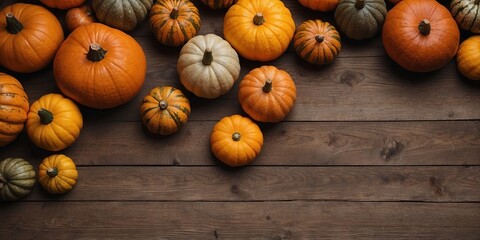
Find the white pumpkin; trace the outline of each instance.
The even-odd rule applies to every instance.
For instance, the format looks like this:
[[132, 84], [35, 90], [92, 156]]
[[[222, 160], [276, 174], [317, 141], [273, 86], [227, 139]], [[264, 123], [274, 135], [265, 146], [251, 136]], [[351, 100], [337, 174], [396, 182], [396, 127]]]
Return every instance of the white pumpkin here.
[[179, 76], [181, 82], [187, 90], [195, 94], [196, 96], [211, 99], [216, 98], [226, 93], [232, 88], [240, 73], [240, 64], [237, 52], [233, 49], [229, 43], [222, 38], [214, 34], [209, 34], [205, 35], [198, 35], [189, 40], [181, 49], [177, 65], [177, 69]]

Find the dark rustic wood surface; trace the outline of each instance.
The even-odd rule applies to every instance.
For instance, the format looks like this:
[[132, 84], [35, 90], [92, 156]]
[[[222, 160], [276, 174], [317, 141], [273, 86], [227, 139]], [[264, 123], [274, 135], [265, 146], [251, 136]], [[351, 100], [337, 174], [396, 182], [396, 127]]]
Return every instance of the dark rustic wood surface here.
[[[333, 64], [320, 67], [309, 65], [299, 59], [291, 47], [277, 60], [267, 63], [251, 62], [241, 58], [242, 73], [239, 81], [248, 71], [265, 64], [274, 65], [289, 72], [297, 85], [298, 99], [291, 113], [284, 121], [274, 124], [260, 124], [266, 141], [261, 153], [251, 165], [237, 169], [226, 168], [216, 160], [209, 148], [209, 134], [216, 121], [225, 115], [244, 114], [237, 100], [238, 80], [230, 92], [214, 100], [200, 99], [187, 92], [180, 84], [176, 70], [176, 64], [180, 48], [166, 48], [155, 41], [148, 24], [144, 22], [130, 34], [144, 47], [148, 62], [147, 77], [141, 92], [128, 104], [109, 110], [97, 110], [81, 107], [85, 122], [80, 136], [74, 145], [62, 151], [77, 163], [80, 179], [72, 192], [59, 196], [49, 195], [37, 184], [31, 194], [18, 202], [0, 204], [0, 239], [164, 239], [427, 239], [480, 239], [480, 84], [466, 80], [457, 71], [454, 60], [440, 70], [425, 75], [404, 71], [385, 55], [380, 36], [360, 42], [343, 38], [343, 50]], [[188, 123], [176, 135], [161, 137], [150, 135], [141, 124], [138, 111], [141, 99], [154, 86], [166, 84], [181, 88], [191, 100], [192, 113]], [[25, 87], [31, 103], [46, 93], [58, 92], [50, 66], [33, 74], [14, 73], [0, 67], [0, 71], [17, 77]], [[34, 147], [24, 131], [16, 141], [0, 149], [0, 159], [11, 157], [24, 157], [37, 168], [42, 159], [52, 153]], [[200, 34], [215, 33], [222, 36], [224, 10], [210, 10], [199, 1], [193, 1], [201, 12], [202, 24]], [[284, 0], [285, 5], [291, 10], [297, 26], [305, 20], [319, 18], [333, 22], [332, 13], [319, 13], [306, 9], [295, 0]], [[65, 11], [52, 10], [63, 23]], [[2, 8], [16, 1], [6, 0], [0, 4]], [[462, 39], [470, 35], [463, 31]], [[26, 2], [40, 4], [31, 0]]]

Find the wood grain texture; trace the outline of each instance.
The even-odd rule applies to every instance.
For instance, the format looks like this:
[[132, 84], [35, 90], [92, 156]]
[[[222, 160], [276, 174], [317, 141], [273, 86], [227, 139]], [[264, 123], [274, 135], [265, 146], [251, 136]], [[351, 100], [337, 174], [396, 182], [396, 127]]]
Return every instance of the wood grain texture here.
[[[480, 121], [436, 121], [431, 122], [284, 122], [277, 124], [261, 124], [260, 126], [265, 138], [263, 148], [259, 156], [250, 164], [255, 165], [480, 165]], [[167, 137], [154, 136], [147, 131], [140, 122], [113, 122], [89, 121], [84, 127], [78, 139], [74, 145], [61, 152], [75, 159], [77, 164], [83, 166], [98, 165], [218, 165], [210, 149], [209, 138], [215, 122], [192, 121], [183, 126], [178, 133]], [[24, 133], [14, 142], [0, 151], [0, 159], [11, 157], [22, 157], [32, 162], [36, 162], [52, 153], [40, 149], [33, 145]]]
[[145, 200], [154, 201], [292, 201], [296, 200], [325, 201], [406, 201], [451, 202], [480, 202], [480, 167], [316, 167], [250, 167], [234, 170], [230, 170], [214, 167], [82, 167], [78, 168], [80, 179], [71, 193], [53, 198], [38, 186], [33, 193], [21, 201], [47, 201], [52, 198], [59, 201], [141, 201]]
[[386, 239], [477, 239], [480, 234], [480, 204], [376, 203], [285, 202], [229, 203], [207, 202], [203, 203], [195, 202], [176, 203], [168, 202], [79, 202], [71, 203], [40, 202], [36, 203], [22, 203], [0, 206], [3, 218], [16, 220], [3, 222], [0, 226], [0, 239], [37, 239], [48, 234], [48, 239], [133, 239], [207, 239]]

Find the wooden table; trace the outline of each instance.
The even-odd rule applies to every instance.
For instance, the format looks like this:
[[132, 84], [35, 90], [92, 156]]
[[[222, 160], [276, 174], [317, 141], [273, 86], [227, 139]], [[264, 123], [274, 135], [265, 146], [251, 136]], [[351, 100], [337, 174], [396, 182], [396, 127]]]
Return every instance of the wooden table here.
[[[84, 118], [84, 127], [78, 140], [74, 145], [60, 152], [73, 158], [78, 166], [80, 178], [72, 192], [59, 196], [49, 195], [37, 184], [29, 196], [17, 202], [0, 204], [0, 239], [87, 239], [96, 238], [129, 239], [314, 239], [322, 238], [341, 239], [416, 239], [480, 239], [480, 86], [459, 76], [454, 60], [440, 70], [425, 74], [413, 74], [402, 69], [386, 56], [380, 36], [364, 41], [343, 40], [343, 49], [333, 65], [319, 67], [308, 65], [297, 56], [291, 46], [283, 56], [272, 62], [264, 63], [241, 60], [242, 70], [240, 80], [248, 71], [265, 64], [274, 65], [289, 72], [297, 84], [298, 99], [292, 111], [284, 121], [276, 124], [260, 124], [266, 141], [261, 153], [251, 165], [237, 169], [221, 167], [209, 149], [209, 136], [213, 125], [225, 115], [244, 114], [237, 99], [238, 81], [228, 94], [213, 100], [200, 99], [188, 93], [193, 108], [189, 121], [177, 134], [166, 137], [155, 137], [147, 132], [139, 119], [140, 100], [156, 85], [172, 85], [186, 91], [179, 82], [176, 65], [180, 48], [167, 48], [156, 42], [146, 21], [131, 33], [146, 51], [148, 65], [146, 82], [137, 97], [127, 104], [110, 110], [97, 110], [81, 107]], [[32, 103], [42, 95], [58, 91], [50, 66], [34, 74], [20, 74], [1, 69], [21, 80]], [[0, 158], [23, 157], [37, 167], [43, 158], [53, 153], [34, 147], [24, 132], [16, 141], [0, 149]], [[213, 33], [223, 36], [223, 17], [226, 10], [210, 11], [199, 1], [194, 1], [202, 16], [201, 34]], [[297, 26], [305, 20], [319, 18], [331, 21], [333, 13], [323, 14], [306, 9], [295, 0], [284, 0], [294, 17]], [[63, 23], [65, 11], [53, 10]], [[0, 4], [1, 8], [15, 1], [7, 0]]]

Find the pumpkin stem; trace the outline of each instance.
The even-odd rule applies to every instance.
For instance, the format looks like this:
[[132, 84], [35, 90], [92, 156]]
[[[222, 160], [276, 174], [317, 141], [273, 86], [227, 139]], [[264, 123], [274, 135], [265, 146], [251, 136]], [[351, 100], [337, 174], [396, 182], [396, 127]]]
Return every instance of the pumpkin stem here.
[[272, 88], [272, 81], [271, 79], [267, 79], [264, 86], [262, 88], [263, 92], [267, 93], [271, 92]]
[[171, 12], [170, 14], [170, 18], [175, 19], [177, 19], [179, 15], [179, 11], [178, 7], [174, 7]]
[[161, 100], [159, 103], [159, 106], [161, 110], [163, 110], [167, 109], [168, 105], [168, 104], [165, 100]]
[[43, 108], [41, 108], [38, 112], [38, 114], [40, 118], [40, 122], [45, 125], [50, 124], [53, 120], [53, 114], [49, 111]]
[[206, 49], [203, 56], [202, 63], [205, 65], [210, 65], [213, 61], [213, 56], [211, 50], [207, 49], [207, 51]]
[[430, 23], [428, 19], [424, 19], [419, 23], [418, 28], [419, 30], [422, 35], [428, 35], [430, 33], [431, 27]]
[[3, 188], [4, 184], [8, 183], [7, 182], [7, 181], [0, 172], [0, 189]]
[[50, 168], [48, 169], [47, 170], [47, 174], [49, 177], [53, 177], [57, 176], [58, 172], [58, 169], [56, 168]]
[[356, 0], [355, 5], [354, 5], [356, 9], [361, 10], [363, 7], [364, 9], [365, 4], [365, 0]]
[[6, 27], [7, 31], [11, 34], [16, 34], [20, 32], [23, 28], [24, 27], [22, 23], [14, 16], [12, 12], [10, 12], [6, 14]]
[[234, 132], [232, 135], [232, 140], [237, 141], [239, 141], [241, 138], [241, 136], [239, 132]]
[[96, 62], [101, 61], [105, 56], [107, 52], [107, 51], [102, 48], [98, 43], [91, 43], [89, 46], [89, 51], [87, 54], [87, 59], [91, 61]]
[[261, 12], [257, 12], [253, 19], [253, 23], [258, 26], [263, 24], [265, 21], [265, 19], [262, 13]]
[[315, 37], [315, 39], [318, 43], [322, 43], [324, 40], [324, 36], [319, 34], [318, 33]]

